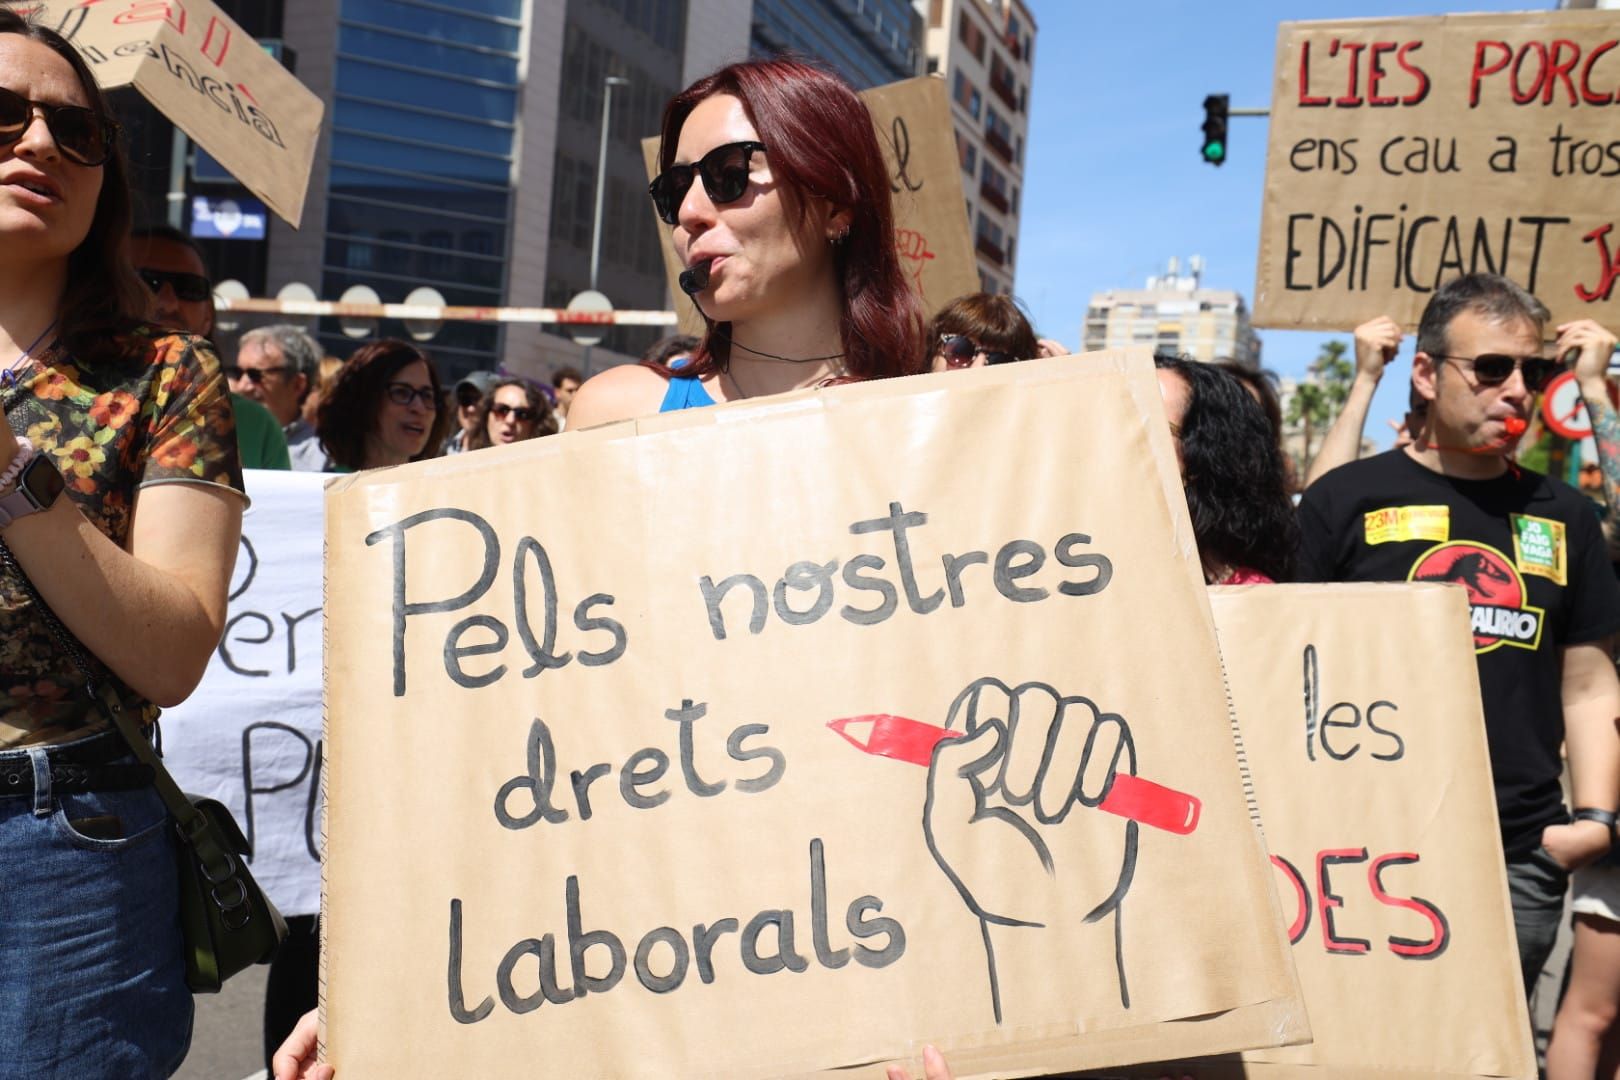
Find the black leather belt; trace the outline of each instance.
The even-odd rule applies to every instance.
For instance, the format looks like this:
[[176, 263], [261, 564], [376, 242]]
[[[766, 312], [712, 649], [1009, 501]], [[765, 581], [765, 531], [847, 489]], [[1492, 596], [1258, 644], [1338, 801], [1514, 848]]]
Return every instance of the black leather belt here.
[[[139, 763], [118, 761], [129, 755], [129, 748], [115, 730], [61, 746], [45, 747], [53, 793], [65, 794], [136, 789], [152, 783], [152, 769]], [[30, 756], [25, 750], [0, 753], [0, 797], [31, 796], [35, 793], [34, 766]]]

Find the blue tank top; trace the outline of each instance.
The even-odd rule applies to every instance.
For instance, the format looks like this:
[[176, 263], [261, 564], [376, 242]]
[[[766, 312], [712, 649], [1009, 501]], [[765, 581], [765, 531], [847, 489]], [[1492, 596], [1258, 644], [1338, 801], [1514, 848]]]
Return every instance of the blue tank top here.
[[670, 379], [666, 394], [659, 409], [660, 413], [713, 405], [714, 401], [698, 377], [684, 376], [675, 376]]

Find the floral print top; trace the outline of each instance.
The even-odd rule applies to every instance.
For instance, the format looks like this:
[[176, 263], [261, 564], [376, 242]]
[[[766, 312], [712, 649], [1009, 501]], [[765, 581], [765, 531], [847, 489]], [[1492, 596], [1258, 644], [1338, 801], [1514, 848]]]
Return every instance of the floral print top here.
[[[0, 380], [0, 400], [14, 434], [27, 437], [39, 453], [49, 454], [65, 480], [64, 498], [72, 498], [87, 519], [121, 546], [126, 546], [137, 487], [168, 482], [203, 483], [244, 491], [232, 413], [217, 354], [206, 340], [142, 324], [121, 337], [120, 360], [81, 367], [57, 348]], [[74, 740], [108, 727], [88, 701], [82, 675], [53, 642], [47, 625], [19, 583], [0, 573], [0, 750]], [[156, 718], [157, 707], [143, 702], [146, 722]]]

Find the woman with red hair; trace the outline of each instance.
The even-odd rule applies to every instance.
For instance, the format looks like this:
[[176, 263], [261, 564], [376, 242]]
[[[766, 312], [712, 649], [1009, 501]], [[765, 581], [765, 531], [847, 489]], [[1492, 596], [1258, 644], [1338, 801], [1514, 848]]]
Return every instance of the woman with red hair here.
[[865, 105], [846, 82], [804, 61], [781, 58], [730, 65], [696, 82], [668, 103], [662, 122], [659, 175], [648, 188], [659, 216], [672, 227], [672, 243], [684, 271], [681, 282], [703, 315], [708, 329], [688, 363], [675, 370], [649, 365], [612, 367], [583, 386], [570, 411], [570, 429], [659, 412], [848, 381], [910, 374], [926, 367], [923, 314], [901, 268], [895, 247], [888, 170]]
[[[670, 102], [663, 117], [659, 176], [649, 188], [656, 210], [672, 228], [676, 254], [686, 270], [682, 282], [709, 327], [688, 362], [675, 370], [653, 363], [612, 367], [579, 389], [567, 414], [569, 430], [656, 413], [837, 383], [915, 373], [927, 368], [924, 315], [898, 263], [887, 170], [867, 108], [847, 83], [801, 60], [776, 59], [731, 65], [695, 83]], [[316, 1012], [309, 1012], [274, 1056], [273, 1080], [331, 1080], [332, 1067], [316, 1062]]]

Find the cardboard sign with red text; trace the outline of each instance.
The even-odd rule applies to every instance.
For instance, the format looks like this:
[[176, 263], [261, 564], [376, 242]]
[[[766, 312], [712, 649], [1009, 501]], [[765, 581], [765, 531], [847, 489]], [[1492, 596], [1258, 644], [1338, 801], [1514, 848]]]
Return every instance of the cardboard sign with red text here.
[[1620, 11], [1596, 10], [1285, 23], [1279, 29], [1254, 311], [1255, 325], [1280, 328], [1349, 329], [1382, 313], [1413, 329], [1434, 289], [1447, 280], [1475, 270], [1502, 273], [1528, 288], [1550, 307], [1554, 324], [1587, 316], [1611, 327], [1620, 322], [1620, 201], [1616, 197], [1620, 152], [1615, 105], [1620, 99]]
[[1020, 1075], [1301, 1042], [1307, 1035], [1272, 874], [1244, 797], [1205, 590], [1149, 353], [1142, 349], [852, 385], [676, 413], [340, 479], [327, 501], [327, 822], [323, 909], [325, 1051], [342, 1075], [406, 1075], [440, 1061], [469, 1076], [657, 1077], [880, 1076], [887, 1061], [915, 1062], [924, 1042], [941, 1045], [962, 1074]]
[[1536, 1070], [1500, 845], [1466, 592], [1455, 586], [1423, 583], [1237, 587], [1212, 589], [1212, 604], [1236, 714], [1313, 1029], [1311, 1046], [1246, 1052], [1241, 1066], [1199, 1074], [1337, 1080], [1367, 1077], [1533, 1078]]
[[325, 105], [210, 0], [22, 0], [9, 6], [64, 34], [79, 49], [104, 90], [131, 85], [291, 225], [298, 226]]

